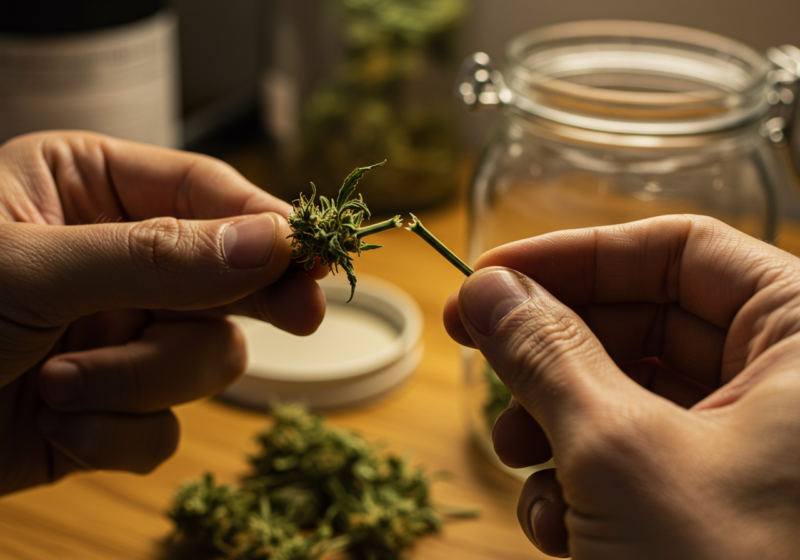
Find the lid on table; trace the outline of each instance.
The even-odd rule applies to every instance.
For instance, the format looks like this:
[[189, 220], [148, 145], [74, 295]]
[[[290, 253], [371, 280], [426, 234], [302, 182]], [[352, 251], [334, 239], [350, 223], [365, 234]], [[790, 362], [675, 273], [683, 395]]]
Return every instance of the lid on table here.
[[275, 400], [304, 402], [314, 409], [344, 406], [374, 398], [397, 386], [414, 371], [422, 355], [422, 316], [416, 301], [393, 284], [360, 274], [355, 295], [349, 304], [350, 286], [343, 274], [320, 282], [327, 301], [326, 317], [317, 332], [307, 337], [294, 336], [263, 322], [243, 317], [233, 317], [244, 333], [247, 341], [249, 358], [245, 375], [223, 394], [223, 398], [251, 407], [266, 408]]

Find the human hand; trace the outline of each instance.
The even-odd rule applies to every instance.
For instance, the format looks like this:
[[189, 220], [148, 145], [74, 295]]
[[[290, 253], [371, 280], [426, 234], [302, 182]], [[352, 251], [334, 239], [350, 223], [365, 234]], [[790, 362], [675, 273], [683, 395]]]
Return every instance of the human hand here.
[[246, 358], [242, 335], [224, 316], [233, 313], [262, 319], [297, 335], [313, 333], [324, 315], [325, 299], [315, 281], [325, 273], [318, 267], [309, 274], [290, 264], [289, 229], [285, 219], [292, 207], [258, 189], [225, 164], [207, 157], [131, 143], [89, 133], [59, 132], [23, 136], [0, 147], [0, 495], [58, 479], [75, 470], [120, 469], [146, 473], [172, 454], [177, 444], [179, 428], [170, 406], [219, 392], [242, 372]]
[[450, 335], [460, 343], [478, 348], [515, 396], [496, 422], [492, 439], [500, 459], [512, 468], [537, 464], [554, 457], [557, 469], [537, 472], [525, 482], [517, 512], [525, 534], [543, 552], [583, 560], [791, 559], [800, 551], [800, 327], [800, 259], [706, 217], [670, 216], [617, 226], [559, 232], [502, 246], [483, 255], [476, 264], [476, 272], [446, 304], [444, 321]]

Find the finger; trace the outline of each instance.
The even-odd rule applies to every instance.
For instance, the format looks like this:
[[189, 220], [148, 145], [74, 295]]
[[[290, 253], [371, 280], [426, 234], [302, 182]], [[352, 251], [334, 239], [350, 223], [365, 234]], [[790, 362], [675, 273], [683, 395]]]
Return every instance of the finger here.
[[38, 192], [43, 188], [57, 192], [64, 210], [65, 223], [94, 223], [98, 221], [142, 220], [160, 216], [172, 216], [183, 219], [212, 219], [247, 214], [274, 212], [286, 216], [291, 212], [291, 206], [256, 187], [227, 164], [210, 157], [122, 140], [86, 132], [52, 132], [26, 136], [5, 148], [20, 153], [16, 157], [31, 160], [28, 166], [36, 171], [35, 182]]
[[558, 446], [566, 446], [584, 425], [593, 425], [598, 410], [607, 411], [609, 403], [636, 402], [644, 397], [642, 390], [618, 369], [580, 318], [536, 283], [518, 273], [506, 269], [492, 268], [479, 271], [467, 279], [462, 289], [459, 304], [462, 320], [471, 337], [510, 392], [544, 429], [558, 458]]
[[52, 408], [63, 411], [102, 411], [136, 413], [148, 413], [219, 393], [243, 372], [246, 364], [246, 350], [242, 335], [234, 324], [224, 319], [208, 319], [185, 322], [169, 322], [155, 323], [144, 330], [140, 339], [125, 345], [59, 355], [45, 363], [38, 377], [42, 396]]
[[136, 338], [148, 322], [149, 316], [147, 311], [132, 309], [120, 309], [86, 316], [71, 324], [62, 338], [63, 344], [59, 352], [74, 352], [115, 345], [124, 344]]
[[189, 317], [224, 317], [230, 315], [240, 315], [268, 322], [283, 330], [299, 336], [306, 336], [315, 332], [324, 317], [326, 306], [326, 300], [322, 290], [304, 269], [290, 268], [278, 281], [263, 290], [229, 304], [199, 311], [153, 311], [154, 316], [161, 319], [180, 320]]
[[455, 292], [450, 296], [445, 304], [443, 314], [443, 321], [445, 329], [449, 336], [457, 343], [470, 348], [476, 348], [475, 344], [463, 324], [458, 309], [458, 302], [459, 292]]
[[[708, 388], [718, 388], [721, 383], [722, 355], [728, 332], [684, 310], [675, 304], [629, 303], [614, 304], [590, 304], [579, 306], [573, 309], [584, 321], [612, 359], [617, 362], [637, 360], [654, 356], [674, 370]], [[443, 319], [448, 334], [458, 343], [470, 347], [476, 347], [460, 318], [456, 293], [445, 304]]]
[[684, 310], [676, 304], [622, 303], [618, 304], [590, 304], [573, 309], [580, 316], [598, 339], [609, 356], [616, 362], [631, 361], [654, 357], [675, 371], [711, 389], [719, 387], [721, 380], [722, 357], [728, 331]]
[[65, 324], [85, 315], [120, 308], [192, 310], [219, 306], [242, 298], [275, 282], [289, 268], [291, 247], [285, 238], [289, 230], [285, 220], [274, 214], [207, 221], [190, 221], [161, 218], [143, 222], [81, 226], [42, 226], [27, 224], [0, 224], [0, 266], [10, 272], [4, 276], [4, 291], [17, 296], [6, 299], [0, 294], [6, 316], [23, 325], [43, 327]]
[[309, 276], [315, 280], [320, 280], [324, 278], [329, 274], [330, 270], [328, 266], [320, 264], [319, 258], [315, 258], [315, 262], [311, 269], [306, 270], [304, 266], [295, 263], [295, 267], [299, 270], [305, 271]]
[[684, 377], [656, 359], [651, 358], [618, 364], [619, 368], [634, 381], [651, 392], [687, 409], [701, 401], [712, 393], [712, 389], [703, 386], [691, 379]]
[[535, 473], [528, 478], [521, 493], [517, 511], [520, 524], [527, 537], [539, 550], [551, 556], [562, 557], [568, 557], [568, 534], [564, 520], [567, 507], [554, 469], [546, 469]]
[[[518, 402], [513, 396], [508, 407], [497, 418], [494, 424], [492, 435], [495, 452], [503, 463], [512, 468], [521, 468], [542, 464], [548, 461], [552, 456], [551, 446], [542, 428]], [[686, 409], [690, 408], [708, 396], [710, 391], [694, 382], [679, 375], [655, 359], [648, 359], [618, 364], [619, 368], [633, 380], [646, 389]]]
[[39, 414], [39, 427], [42, 434], [53, 446], [67, 457], [54, 453], [52, 470], [55, 478], [75, 469], [76, 464], [87, 470], [103, 469], [108, 470], [123, 470], [139, 473], [149, 472], [173, 454], [177, 447], [179, 436], [179, 424], [172, 411], [163, 411], [145, 415], [132, 415], [97, 413], [60, 413], [45, 407]]
[[519, 403], [513, 396], [508, 407], [496, 419], [493, 427], [492, 438], [495, 452], [503, 463], [512, 468], [521, 468], [545, 463], [552, 458], [552, 449], [542, 428]]
[[325, 296], [321, 289], [311, 277], [303, 270], [291, 269], [269, 287], [249, 297], [237, 301], [224, 307], [227, 314], [243, 315], [268, 322], [283, 330], [299, 336], [306, 336], [314, 333], [324, 317], [326, 306]]
[[[481, 255], [476, 264], [476, 269], [494, 266], [503, 266], [517, 270], [532, 278], [559, 300], [572, 307], [592, 303], [641, 302], [665, 303], [675, 302], [688, 312], [726, 329], [740, 308], [757, 291], [778, 275], [798, 276], [798, 264], [778, 249], [748, 236], [714, 219], [696, 216], [665, 216], [622, 225], [557, 232], [499, 247]], [[776, 259], [787, 266], [775, 267]], [[777, 299], [773, 305], [783, 305]]]

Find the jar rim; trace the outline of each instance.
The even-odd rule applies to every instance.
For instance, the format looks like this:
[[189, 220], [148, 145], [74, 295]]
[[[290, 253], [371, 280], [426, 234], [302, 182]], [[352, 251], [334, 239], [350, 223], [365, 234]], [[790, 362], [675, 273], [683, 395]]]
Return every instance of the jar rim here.
[[506, 49], [505, 81], [513, 97], [510, 106], [526, 113], [559, 123], [586, 129], [625, 134], [672, 135], [707, 133], [741, 126], [762, 117], [768, 110], [769, 72], [774, 68], [765, 56], [741, 42], [714, 33], [676, 25], [647, 22], [615, 20], [594, 20], [558, 24], [537, 29], [512, 39]]

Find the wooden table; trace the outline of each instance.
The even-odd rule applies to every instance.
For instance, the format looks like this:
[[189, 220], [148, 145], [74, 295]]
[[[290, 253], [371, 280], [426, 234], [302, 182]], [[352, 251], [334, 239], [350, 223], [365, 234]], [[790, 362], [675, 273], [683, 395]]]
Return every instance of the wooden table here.
[[[447, 337], [441, 322], [442, 307], [449, 294], [458, 289], [464, 277], [412, 233], [392, 230], [369, 240], [385, 245], [385, 249], [364, 253], [356, 265], [358, 271], [388, 279], [406, 290], [419, 302], [424, 314], [425, 355], [413, 378], [393, 393], [367, 405], [329, 414], [331, 422], [357, 431], [370, 440], [383, 440], [393, 452], [413, 451], [413, 459], [430, 470], [447, 470], [454, 474], [453, 480], [438, 482], [434, 488], [434, 498], [443, 503], [477, 505], [483, 511], [481, 519], [450, 521], [441, 533], [421, 538], [411, 557], [420, 560], [544, 559], [528, 542], [518, 526], [515, 510], [521, 483], [491, 465], [471, 444], [465, 420], [461, 362], [458, 346]], [[222, 480], [233, 481], [247, 469], [245, 454], [254, 450], [252, 435], [266, 425], [267, 416], [209, 399], [177, 408], [184, 433], [178, 452], [155, 472], [145, 476], [116, 473], [94, 473], [75, 476], [49, 487], [35, 489], [0, 499], [0, 558], [34, 560], [167, 559], [159, 543], [170, 533], [171, 525], [164, 515], [177, 486], [186, 479], [199, 477], [204, 471], [212, 471]], [[424, 223], [459, 254], [465, 253], [466, 214], [462, 204], [421, 214]]]

